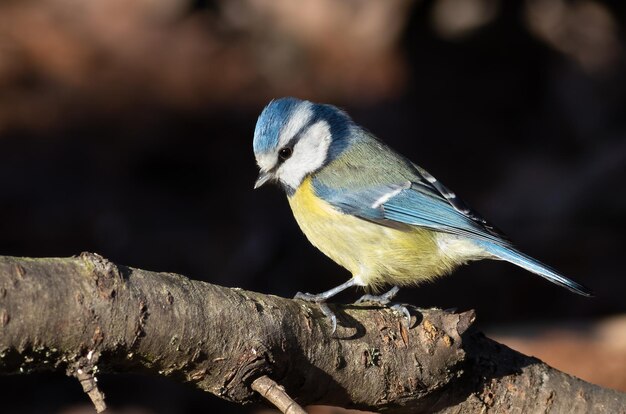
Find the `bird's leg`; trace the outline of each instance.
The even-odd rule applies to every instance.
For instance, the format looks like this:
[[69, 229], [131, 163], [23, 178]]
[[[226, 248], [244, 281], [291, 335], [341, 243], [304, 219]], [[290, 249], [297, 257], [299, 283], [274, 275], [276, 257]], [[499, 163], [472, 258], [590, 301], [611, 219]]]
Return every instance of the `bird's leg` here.
[[[378, 295], [365, 294], [354, 303], [361, 303], [365, 302], [374, 303], [384, 306], [390, 305], [391, 301], [399, 291], [399, 286], [395, 286], [384, 294]], [[411, 323], [411, 316], [408, 310], [405, 305], [399, 304], [392, 304], [389, 308], [399, 313], [403, 314], [406, 319], [407, 328], [409, 328]]]
[[337, 294], [350, 287], [355, 286], [355, 281], [353, 277], [350, 280], [334, 288], [319, 294], [314, 294], [298, 292], [294, 297], [294, 299], [300, 299], [309, 302], [318, 303], [320, 308], [324, 315], [328, 317], [331, 321], [332, 329], [332, 333], [336, 332], [337, 321], [336, 316], [324, 302]]
[[298, 292], [293, 299], [300, 299], [308, 302], [319, 303], [323, 302], [350, 287], [355, 286], [355, 281], [352, 277], [351, 279], [344, 283], [336, 287], [324, 292], [318, 294], [314, 294]]

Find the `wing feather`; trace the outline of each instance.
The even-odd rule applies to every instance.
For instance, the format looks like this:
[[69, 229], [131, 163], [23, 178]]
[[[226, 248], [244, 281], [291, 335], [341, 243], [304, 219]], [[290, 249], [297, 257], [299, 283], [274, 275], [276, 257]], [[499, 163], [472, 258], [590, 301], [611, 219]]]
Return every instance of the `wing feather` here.
[[439, 189], [435, 186], [436, 180], [417, 177], [416, 180], [351, 190], [332, 188], [314, 180], [314, 187], [317, 195], [344, 213], [353, 215], [388, 226], [409, 225], [428, 228], [434, 230], [502, 243], [507, 241], [501, 234], [493, 231], [491, 226], [487, 226], [485, 220], [459, 202], [454, 204], [449, 200], [457, 198], [441, 184]]

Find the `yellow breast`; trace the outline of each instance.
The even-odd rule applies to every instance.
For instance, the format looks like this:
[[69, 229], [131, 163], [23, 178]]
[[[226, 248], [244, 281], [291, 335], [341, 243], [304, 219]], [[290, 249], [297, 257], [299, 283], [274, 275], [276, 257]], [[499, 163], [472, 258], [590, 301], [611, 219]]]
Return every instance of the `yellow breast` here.
[[315, 195], [310, 178], [306, 178], [293, 195], [289, 197], [289, 202], [297, 222], [311, 243], [333, 260], [350, 271], [358, 284], [375, 288], [388, 284], [402, 285], [415, 284], [450, 272], [458, 263], [441, 252], [437, 242], [437, 232], [415, 227], [399, 229], [384, 226], [342, 213]]

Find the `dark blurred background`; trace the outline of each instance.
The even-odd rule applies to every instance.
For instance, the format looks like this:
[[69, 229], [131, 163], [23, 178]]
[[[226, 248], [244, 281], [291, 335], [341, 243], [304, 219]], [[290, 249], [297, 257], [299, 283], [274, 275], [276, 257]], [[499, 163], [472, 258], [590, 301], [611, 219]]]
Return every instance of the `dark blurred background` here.
[[[626, 118], [625, 3], [621, 1], [504, 0], [343, 0], [136, 0], [3, 0], [0, 4], [0, 254], [20, 256], [68, 256], [92, 250], [117, 263], [158, 271], [177, 272], [199, 280], [289, 297], [299, 291], [320, 292], [343, 282], [350, 275], [312, 247], [298, 229], [283, 194], [276, 188], [252, 191], [257, 172], [251, 146], [256, 118], [269, 99], [289, 95], [343, 106], [354, 119], [436, 176], [509, 235], [525, 251], [594, 289], [596, 298], [582, 298], [506, 263], [475, 263], [434, 284], [401, 291], [400, 300], [424, 307], [476, 309], [481, 326], [503, 341], [594, 382], [626, 391], [626, 280], [623, 269], [626, 198]], [[121, 413], [252, 412], [166, 379], [103, 375], [100, 380], [112, 407]], [[67, 413], [92, 412], [77, 383], [58, 374], [0, 378], [2, 413]], [[337, 299], [348, 302], [360, 295], [352, 291]]]

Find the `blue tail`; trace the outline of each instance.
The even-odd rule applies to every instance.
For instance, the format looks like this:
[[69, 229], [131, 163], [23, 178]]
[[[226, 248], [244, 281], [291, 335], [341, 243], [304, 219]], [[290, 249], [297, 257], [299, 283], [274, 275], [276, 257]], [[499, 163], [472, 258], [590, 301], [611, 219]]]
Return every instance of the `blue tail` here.
[[549, 267], [510, 246], [501, 245], [493, 242], [480, 240], [475, 240], [475, 243], [481, 246], [488, 252], [501, 259], [519, 266], [548, 280], [551, 282], [566, 288], [571, 291], [584, 296], [593, 296], [593, 292], [588, 288], [561, 275]]

